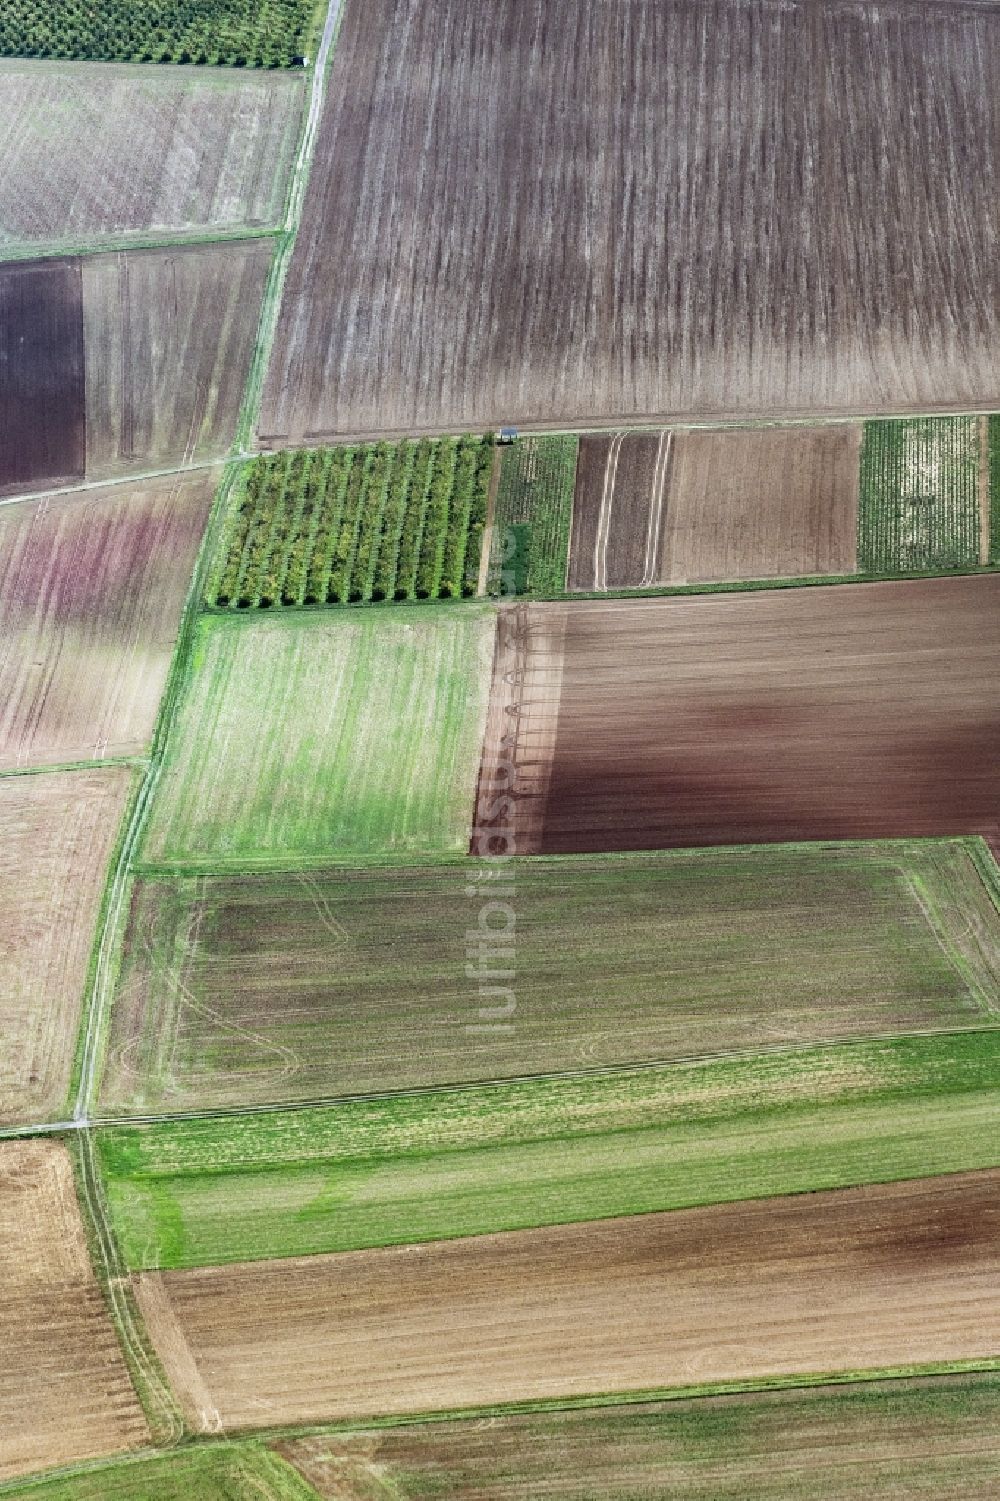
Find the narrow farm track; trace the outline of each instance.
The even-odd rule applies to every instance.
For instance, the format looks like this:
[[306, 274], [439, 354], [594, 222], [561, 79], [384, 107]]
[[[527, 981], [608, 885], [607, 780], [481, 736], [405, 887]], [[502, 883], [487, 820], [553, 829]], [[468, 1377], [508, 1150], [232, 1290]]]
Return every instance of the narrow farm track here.
[[[123, 922], [131, 886], [131, 867], [162, 768], [164, 749], [184, 679], [196, 616], [230, 492], [233, 469], [218, 489], [204, 533], [184, 607], [178, 638], [154, 733], [150, 760], [110, 874], [95, 944], [91, 986], [85, 1000], [85, 1020], [78, 1052], [78, 1077], [71, 1122], [79, 1138], [80, 1202], [90, 1221], [97, 1264], [122, 1346], [152, 1423], [165, 1442], [177, 1443], [185, 1430], [157, 1361], [151, 1357], [142, 1320], [118, 1262], [117, 1244], [109, 1224], [89, 1124], [99, 1082], [103, 1042], [106, 1033]], [[277, 314], [284, 268], [294, 245], [322, 101], [328, 63], [340, 14], [341, 0], [330, 0], [285, 218], [285, 239], [271, 268], [241, 418], [230, 459], [245, 457], [245, 443], [240, 434], [252, 426]]]

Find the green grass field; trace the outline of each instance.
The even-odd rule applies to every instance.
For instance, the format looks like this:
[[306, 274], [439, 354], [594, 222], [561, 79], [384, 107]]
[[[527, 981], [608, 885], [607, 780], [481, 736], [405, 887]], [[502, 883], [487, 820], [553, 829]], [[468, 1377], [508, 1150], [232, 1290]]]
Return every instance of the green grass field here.
[[553, 594], [565, 589], [578, 445], [574, 435], [546, 435], [522, 438], [501, 450], [501, 465], [489, 569], [489, 593], [496, 595]]
[[489, 681], [493, 633], [492, 609], [471, 604], [414, 610], [255, 614], [249, 617], [205, 616], [198, 626], [184, 691], [171, 732], [142, 855], [158, 862], [206, 861], [221, 866], [309, 857], [337, 858], [374, 853], [465, 849], [468, 840]]
[[311, 49], [317, 25], [318, 0], [183, 0], [100, 0], [100, 4], [79, 4], [72, 0], [5, 0], [0, 12], [0, 55], [28, 57], [133, 62], [167, 62], [276, 68], [300, 65]]
[[387, 443], [309, 451], [289, 451], [264, 457], [247, 464], [234, 490], [216, 561], [210, 572], [206, 603], [221, 608], [246, 609], [410, 599], [454, 598], [475, 594], [493, 450], [492, 438], [469, 437]]
[[290, 1111], [102, 1130], [98, 1140], [113, 1218], [127, 1262], [134, 1268], [177, 1267], [415, 1242], [997, 1166], [1000, 1162], [1000, 1030], [868, 1043], [469, 1089]]
[[776, 1501], [992, 1501], [1000, 1457], [1000, 1382], [995, 1375], [967, 1375], [912, 1382], [640, 1404], [585, 1410], [496, 1417], [487, 1422], [452, 1421], [353, 1434], [321, 1434], [281, 1444], [282, 1449], [327, 1495], [370, 1501], [391, 1496], [397, 1501], [517, 1501], [544, 1496], [552, 1501]]
[[861, 457], [858, 526], [858, 566], [861, 571], [879, 574], [973, 566], [979, 561], [980, 535], [979, 481], [980, 467], [978, 418], [972, 417], [937, 417], [866, 422]]
[[146, 1458], [112, 1461], [71, 1475], [0, 1489], [0, 1494], [12, 1501], [252, 1501], [318, 1501], [318, 1494], [286, 1460], [261, 1445], [220, 1443]]
[[110, 1030], [102, 1108], [125, 1113], [277, 1103], [681, 1057], [982, 1025], [996, 1005], [999, 960], [989, 932], [996, 912], [980, 877], [973, 842], [940, 843], [551, 858], [518, 862], [513, 878], [514, 956], [485, 964], [515, 971], [513, 981], [479, 981], [478, 920], [491, 888], [478, 861], [139, 881], [135, 890]]

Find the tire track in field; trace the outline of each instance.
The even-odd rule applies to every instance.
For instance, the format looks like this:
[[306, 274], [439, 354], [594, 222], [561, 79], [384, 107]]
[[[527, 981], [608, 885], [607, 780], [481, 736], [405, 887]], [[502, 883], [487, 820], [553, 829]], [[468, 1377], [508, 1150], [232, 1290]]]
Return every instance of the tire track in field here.
[[614, 436], [609, 447], [604, 484], [598, 520], [594, 554], [594, 590], [607, 590], [607, 556], [617, 470], [622, 445], [627, 434], [623, 432]]
[[659, 555], [664, 503], [673, 447], [673, 430], [667, 430], [660, 437], [651, 495], [651, 504], [644, 569], [639, 587], [649, 587], [656, 583], [657, 560]]

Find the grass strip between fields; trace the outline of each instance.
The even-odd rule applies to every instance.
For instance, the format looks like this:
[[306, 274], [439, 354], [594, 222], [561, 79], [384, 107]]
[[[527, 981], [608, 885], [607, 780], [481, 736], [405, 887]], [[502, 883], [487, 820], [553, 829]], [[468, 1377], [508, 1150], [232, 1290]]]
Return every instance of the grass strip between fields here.
[[101, 1129], [96, 1133], [112, 1220], [131, 1268], [173, 1268], [426, 1241], [993, 1167], [1000, 1164], [1000, 1031], [984, 1031], [858, 1044], [348, 1103], [339, 1106]]
[[40, 1501], [245, 1501], [318, 1501], [317, 1493], [285, 1459], [261, 1443], [214, 1441], [188, 1445], [181, 1449], [94, 1462], [67, 1472], [0, 1485], [0, 1495], [14, 1501], [32, 1496]]

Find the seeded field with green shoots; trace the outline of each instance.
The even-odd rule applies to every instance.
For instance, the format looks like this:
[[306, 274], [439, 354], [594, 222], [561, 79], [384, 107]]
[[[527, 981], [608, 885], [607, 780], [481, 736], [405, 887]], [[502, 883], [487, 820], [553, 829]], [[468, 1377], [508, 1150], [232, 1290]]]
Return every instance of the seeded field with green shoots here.
[[[517, 863], [511, 904], [516, 916], [513, 966], [506, 936], [480, 945], [480, 913], [489, 914], [498, 866], [472, 859], [234, 875], [142, 876], [134, 891], [110, 1032], [102, 1108], [115, 1114], [288, 1102], [665, 1059], [988, 1024], [1000, 985], [993, 905], [980, 876], [975, 841], [930, 843], [534, 859]], [[231, 763], [221, 775], [234, 802], [258, 798], [254, 767]], [[361, 816], [341, 777], [323, 816], [332, 828]]]
[[829, 1047], [350, 1103], [332, 1107], [104, 1130], [98, 1138], [113, 1218], [127, 1260], [133, 1268], [170, 1268], [417, 1242], [959, 1171], [1000, 1166], [1000, 1030]]
[[489, 592], [495, 595], [551, 594], [565, 590], [573, 500], [579, 442], [575, 435], [524, 437], [501, 449], [501, 464], [489, 566]]
[[280, 1442], [280, 1450], [303, 1471], [327, 1501], [379, 1501], [518, 1501], [542, 1496], [551, 1501], [753, 1501], [889, 1501], [995, 1501], [1000, 1451], [1000, 1378], [994, 1373], [910, 1381], [616, 1406], [421, 1424], [358, 1432], [317, 1434]]
[[468, 844], [487, 697], [495, 618], [491, 606], [470, 605], [321, 613], [281, 612], [201, 616], [143, 848], [145, 859], [171, 863], [202, 860], [220, 866], [416, 851], [460, 851]]
[[935, 417], [866, 423], [862, 445], [858, 529], [858, 564], [861, 571], [881, 574], [974, 566], [979, 560], [981, 519], [979, 489], [980, 478], [979, 423], [976, 417]]
[[476, 593], [492, 456], [492, 438], [461, 437], [280, 453], [260, 458], [247, 465], [234, 492], [216, 563], [208, 580], [207, 603], [222, 608], [245, 609], [394, 600], [456, 598]]

